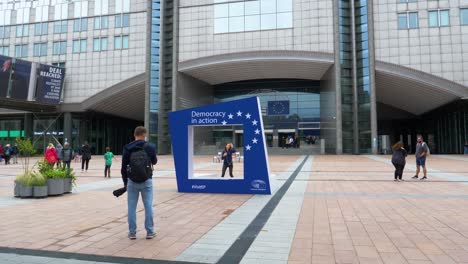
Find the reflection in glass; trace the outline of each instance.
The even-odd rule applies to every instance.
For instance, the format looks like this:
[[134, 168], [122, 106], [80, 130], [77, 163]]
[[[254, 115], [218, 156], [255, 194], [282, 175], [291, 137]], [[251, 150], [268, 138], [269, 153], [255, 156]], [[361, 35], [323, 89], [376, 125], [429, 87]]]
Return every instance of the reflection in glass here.
[[406, 29], [408, 28], [407, 23], [407, 14], [405, 13], [401, 14], [398, 14], [398, 28], [401, 29]]
[[244, 16], [244, 3], [242, 2], [237, 2], [235, 3], [230, 3], [229, 6], [229, 16], [231, 17], [240, 16]]
[[239, 16], [241, 17], [230, 17], [229, 20], [229, 32], [239, 32], [244, 31], [244, 16]]
[[260, 1], [247, 1], [249, 2], [245, 2], [245, 15], [255, 15], [260, 14]]
[[[261, 13], [264, 14], [275, 13], [276, 11], [276, 0], [261, 0]], [[281, 1], [283, 0], [279, 0]]]
[[281, 1], [277, 1], [277, 12], [291, 12], [292, 10], [292, 0], [279, 0]]
[[251, 31], [260, 30], [260, 15], [254, 15], [250, 16], [245, 16], [245, 31]]
[[290, 12], [286, 13], [278, 13], [277, 16], [277, 28], [290, 28], [293, 26], [293, 22], [292, 13]]
[[436, 10], [432, 11], [430, 11], [428, 12], [429, 16], [429, 26], [432, 27], [436, 27], [440, 26], [438, 24], [438, 11]]
[[262, 14], [261, 17], [261, 28], [262, 30], [275, 29], [276, 27], [276, 14]]
[[229, 5], [227, 4], [217, 4], [219, 5], [214, 5], [214, 8], [215, 18], [228, 17], [229, 13]]
[[413, 12], [409, 13], [409, 28], [418, 28], [418, 13], [416, 12]]
[[450, 24], [449, 14], [449, 10], [441, 10], [440, 13], [440, 26], [449, 26]]
[[228, 32], [228, 18], [217, 18], [215, 19], [214, 28], [214, 33], [224, 33]]
[[460, 9], [461, 23], [463, 25], [468, 25], [468, 8], [463, 8], [465, 9]]

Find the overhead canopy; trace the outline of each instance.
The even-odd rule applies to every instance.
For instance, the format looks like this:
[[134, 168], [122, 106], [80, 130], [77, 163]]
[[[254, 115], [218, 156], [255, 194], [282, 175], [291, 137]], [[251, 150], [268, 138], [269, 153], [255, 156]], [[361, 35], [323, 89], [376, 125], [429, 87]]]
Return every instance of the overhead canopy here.
[[81, 103], [77, 104], [66, 104], [61, 106], [61, 111], [68, 111], [72, 112], [77, 111], [92, 111], [99, 112], [121, 117], [140, 121], [144, 120], [145, 100], [145, 79], [146, 74], [142, 73], [117, 84], [93, 96]]
[[258, 51], [254, 52], [244, 52], [218, 55], [196, 59], [179, 63], [179, 71], [212, 85], [244, 80], [267, 79], [299, 79], [320, 80], [333, 63], [333, 54], [296, 51]]
[[[29, 112], [54, 112], [58, 109], [56, 105], [52, 105], [44, 104], [33, 101], [18, 100], [7, 98], [0, 98], [0, 106], [5, 109], [14, 110], [24, 111]], [[0, 112], [5, 113], [5, 110]]]
[[459, 84], [427, 73], [401, 66], [393, 64], [381, 62], [376, 62], [376, 85], [377, 101], [386, 105], [400, 109], [415, 115], [420, 115], [441, 106], [464, 97], [468, 96], [468, 87]]

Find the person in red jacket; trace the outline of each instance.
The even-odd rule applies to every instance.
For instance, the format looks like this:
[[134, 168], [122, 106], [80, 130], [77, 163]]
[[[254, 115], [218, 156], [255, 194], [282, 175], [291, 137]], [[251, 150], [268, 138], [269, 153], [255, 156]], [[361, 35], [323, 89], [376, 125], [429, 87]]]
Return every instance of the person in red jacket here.
[[46, 162], [52, 167], [53, 167], [58, 160], [58, 157], [57, 152], [53, 144], [51, 143], [49, 143], [48, 147], [45, 153], [45, 157], [44, 157]]

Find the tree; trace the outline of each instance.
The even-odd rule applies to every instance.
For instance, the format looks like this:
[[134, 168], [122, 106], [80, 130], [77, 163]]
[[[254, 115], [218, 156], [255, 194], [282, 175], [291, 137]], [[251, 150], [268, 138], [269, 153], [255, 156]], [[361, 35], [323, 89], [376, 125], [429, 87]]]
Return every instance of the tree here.
[[23, 167], [24, 175], [28, 174], [30, 167], [29, 168], [30, 157], [34, 155], [36, 152], [34, 147], [33, 144], [29, 138], [22, 139], [18, 137], [16, 140], [16, 142], [19, 152], [20, 156], [23, 160], [22, 167]]

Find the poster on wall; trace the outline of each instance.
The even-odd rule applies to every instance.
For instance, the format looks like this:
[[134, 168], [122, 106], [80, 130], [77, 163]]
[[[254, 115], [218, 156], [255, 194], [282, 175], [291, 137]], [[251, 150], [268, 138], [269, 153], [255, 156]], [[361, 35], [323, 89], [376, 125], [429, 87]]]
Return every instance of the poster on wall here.
[[43, 103], [52, 104], [59, 104], [63, 87], [64, 81], [65, 69], [63, 68], [47, 65], [40, 64], [39, 66], [37, 78], [36, 101]]
[[31, 62], [17, 59], [14, 59], [12, 64], [11, 83], [10, 87], [7, 92], [7, 98], [10, 98], [22, 100], [27, 100], [28, 96], [30, 80], [31, 74], [32, 64]]
[[12, 62], [12, 58], [0, 55], [0, 97], [4, 99], [7, 95], [9, 82], [10, 76], [11, 66]]

